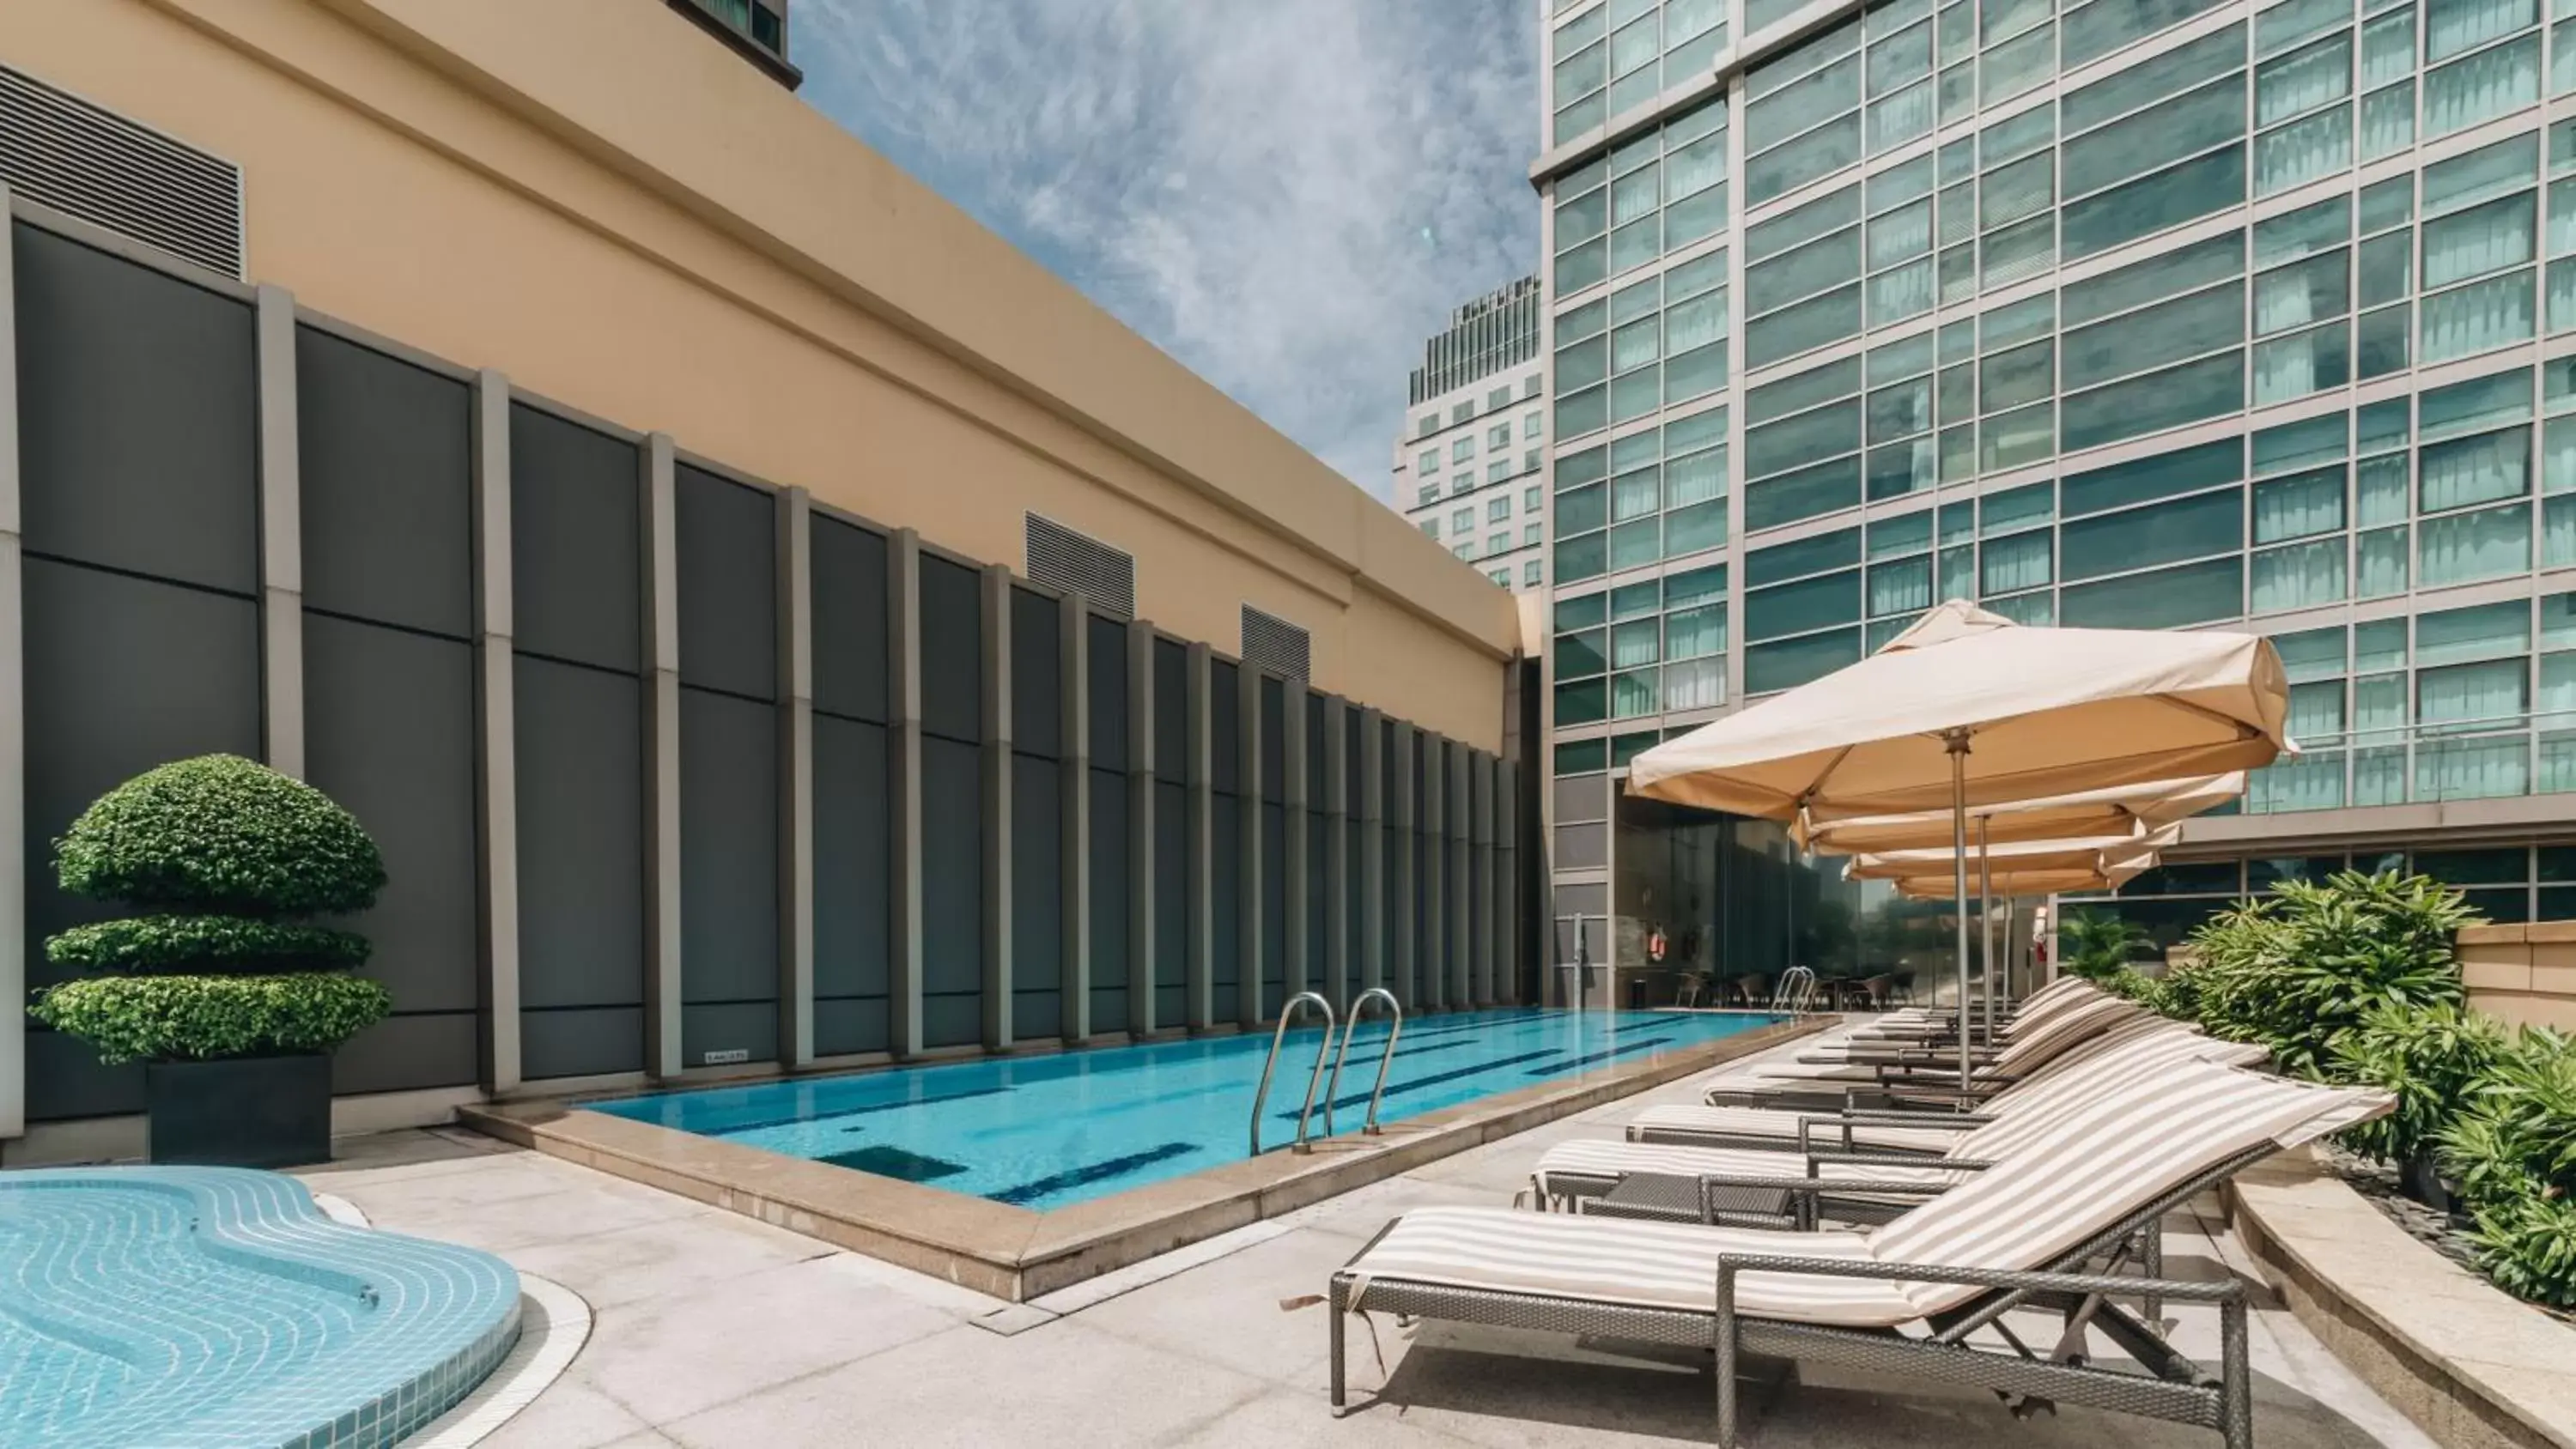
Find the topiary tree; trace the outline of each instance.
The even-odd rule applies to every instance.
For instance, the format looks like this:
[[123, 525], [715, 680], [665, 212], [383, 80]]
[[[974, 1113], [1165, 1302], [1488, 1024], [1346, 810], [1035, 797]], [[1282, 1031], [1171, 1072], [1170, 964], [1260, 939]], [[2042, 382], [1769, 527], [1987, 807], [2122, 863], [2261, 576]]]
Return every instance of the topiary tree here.
[[288, 1052], [328, 1052], [390, 1011], [390, 996], [380, 984], [348, 975], [371, 951], [365, 937], [298, 918], [363, 911], [386, 882], [380, 852], [357, 821], [320, 790], [236, 755], [210, 755], [159, 766], [119, 786], [88, 807], [56, 845], [58, 881], [67, 892], [137, 908], [138, 916], [74, 927], [46, 941], [48, 960], [89, 974], [45, 990], [31, 1009], [38, 1020], [90, 1042], [105, 1062], [206, 1059]]

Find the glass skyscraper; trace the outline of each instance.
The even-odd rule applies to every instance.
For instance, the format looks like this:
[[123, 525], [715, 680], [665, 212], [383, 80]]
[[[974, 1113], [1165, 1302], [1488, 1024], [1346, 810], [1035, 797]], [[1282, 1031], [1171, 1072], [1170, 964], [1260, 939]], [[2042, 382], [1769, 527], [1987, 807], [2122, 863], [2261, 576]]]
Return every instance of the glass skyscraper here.
[[[1667, 862], [1672, 822], [1616, 800], [1616, 771], [1654, 741], [1857, 660], [1938, 599], [1958, 597], [2033, 624], [2250, 629], [2275, 637], [2292, 677], [2297, 759], [2260, 773], [2241, 812], [2192, 824], [2174, 863], [2125, 889], [2120, 907], [2171, 935], [2230, 894], [2288, 875], [2404, 860], [2472, 886], [2497, 919], [2576, 913], [2576, 850], [2576, 729], [2576, 0], [1884, 0], [1546, 0], [1542, 140], [1549, 428], [1553, 864], [1560, 917], [1609, 921], [1620, 948], [1700, 886]], [[1720, 852], [1792, 877], [1835, 927], [1783, 928], [1779, 962], [1840, 953], [1867, 969], [1908, 934], [1828, 861], [1800, 864], [1767, 827], [1730, 823]]]
[[1407, 425], [1393, 447], [1390, 499], [1409, 521], [1505, 589], [1535, 593], [1547, 587], [1543, 552], [1546, 491], [1542, 466], [1546, 419], [1540, 350], [1540, 281], [1526, 276], [1455, 309], [1449, 326], [1425, 341], [1423, 364], [1409, 376]]

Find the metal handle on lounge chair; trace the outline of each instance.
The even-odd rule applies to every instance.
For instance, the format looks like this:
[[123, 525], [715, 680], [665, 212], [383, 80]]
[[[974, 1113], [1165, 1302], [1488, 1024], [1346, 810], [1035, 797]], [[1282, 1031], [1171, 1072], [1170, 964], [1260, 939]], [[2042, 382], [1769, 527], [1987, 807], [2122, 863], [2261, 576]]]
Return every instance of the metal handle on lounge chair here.
[[1371, 988], [1352, 1001], [1343, 1024], [1341, 1039], [1325, 1094], [1325, 1135], [1334, 1135], [1333, 1112], [1338, 1096], [1338, 1085], [1350, 1043], [1367, 1005], [1372, 999], [1383, 1000], [1390, 1020], [1390, 1032], [1385, 1042], [1363, 1129], [1365, 1135], [1381, 1135], [1378, 1119], [1379, 1106], [1402, 1025], [1403, 1015], [1400, 1004], [1391, 992], [1384, 988]]
[[1330, 1002], [1317, 992], [1301, 992], [1283, 1005], [1252, 1108], [1250, 1123], [1250, 1145], [1252, 1156], [1262, 1153], [1260, 1121], [1285, 1034], [1303, 1004], [1311, 1003], [1324, 1017], [1324, 1031], [1312, 1068], [1304, 1102], [1301, 1108], [1293, 1151], [1300, 1153], [1311, 1151], [1307, 1133], [1326, 1058], [1334, 1046], [1335, 1018]]

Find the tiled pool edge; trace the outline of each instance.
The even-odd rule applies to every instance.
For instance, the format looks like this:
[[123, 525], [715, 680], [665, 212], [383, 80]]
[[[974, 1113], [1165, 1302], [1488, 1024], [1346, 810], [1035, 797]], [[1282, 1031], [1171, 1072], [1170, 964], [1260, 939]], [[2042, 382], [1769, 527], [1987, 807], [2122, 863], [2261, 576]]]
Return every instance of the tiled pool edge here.
[[1820, 1030], [1835, 1018], [1818, 1017], [1769, 1025], [1688, 1047], [1576, 1082], [1540, 1084], [1392, 1124], [1380, 1139], [1348, 1134], [1321, 1142], [1312, 1154], [1274, 1153], [1043, 1213], [580, 1109], [579, 1103], [535, 1100], [461, 1108], [463, 1122], [502, 1140], [722, 1208], [1011, 1301], [1024, 1301], [1197, 1241], [1306, 1206], [1354, 1188]]

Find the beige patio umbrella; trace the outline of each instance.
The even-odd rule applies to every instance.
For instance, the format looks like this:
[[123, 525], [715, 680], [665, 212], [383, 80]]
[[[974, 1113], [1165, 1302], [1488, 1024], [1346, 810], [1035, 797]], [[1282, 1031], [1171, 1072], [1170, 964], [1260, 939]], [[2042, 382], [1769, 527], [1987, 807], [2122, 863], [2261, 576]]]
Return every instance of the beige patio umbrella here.
[[[2025, 841], [2051, 841], [2146, 832], [2219, 806], [2244, 794], [2247, 776], [2238, 771], [2219, 775], [2086, 792], [1975, 808], [1969, 814], [1986, 823], [1988, 839], [1996, 845]], [[1819, 823], [1802, 818], [1791, 827], [1792, 839], [1811, 854], [1857, 854], [1937, 848], [1946, 854], [1953, 834], [1952, 811], [1945, 809], [1898, 815], [1863, 817]]]
[[[1777, 820], [1833, 821], [1947, 808], [1952, 813], [1953, 896], [1967, 897], [1969, 808], [2255, 768], [2293, 747], [2285, 732], [2286, 682], [2276, 651], [2261, 637], [2234, 633], [2069, 629], [2021, 626], [1959, 600], [1936, 606], [1880, 653], [1642, 753], [1630, 766], [1629, 792], [1670, 802]], [[1968, 1002], [1967, 922], [1959, 912], [1956, 941], [1961, 1008]], [[1961, 1071], [1970, 1070], [1970, 1042], [1961, 1032]]]
[[[1978, 854], [1988, 873], [1998, 881], [2025, 874], [2103, 869], [2104, 863], [2142, 857], [2151, 862], [2157, 852], [2170, 847], [2179, 836], [2178, 824], [2149, 833], [2069, 839], [1994, 843]], [[1905, 880], [1937, 875], [1950, 882], [1953, 851], [1944, 848], [1897, 850], [1852, 855], [1845, 865], [1844, 877], [1857, 880]]]
[[[1998, 986], [1996, 966], [1997, 948], [1991, 922], [1993, 902], [2000, 897], [2005, 903], [2005, 939], [2008, 952], [2014, 899], [2026, 896], [2046, 896], [2063, 892], [2112, 890], [2155, 865], [2160, 857], [2156, 848], [2141, 848], [2127, 854], [2111, 851], [2096, 852], [2087, 860], [2042, 863], [2034, 859], [1979, 860], [1980, 932], [1987, 983], [1986, 1012], [1991, 1023]], [[1953, 873], [1929, 870], [1925, 873], [1892, 877], [1897, 894], [1913, 900], [1947, 900], [1955, 898], [1959, 886]], [[2166, 831], [2163, 844], [2179, 831]]]

